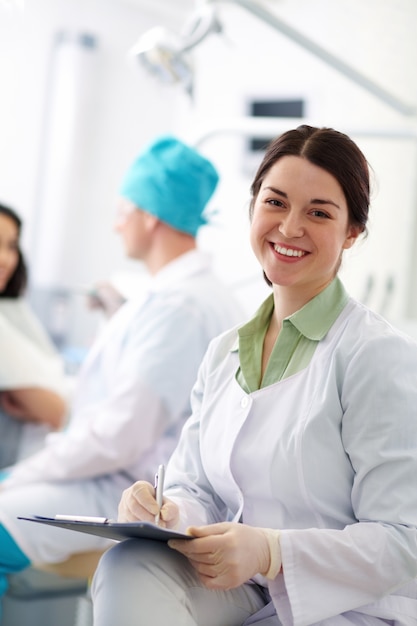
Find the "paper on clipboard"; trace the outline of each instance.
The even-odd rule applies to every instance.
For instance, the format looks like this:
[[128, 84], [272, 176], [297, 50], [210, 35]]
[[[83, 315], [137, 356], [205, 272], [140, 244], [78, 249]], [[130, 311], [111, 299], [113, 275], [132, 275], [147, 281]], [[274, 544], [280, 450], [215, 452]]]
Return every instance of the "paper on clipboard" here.
[[170, 539], [192, 539], [193, 537], [180, 532], [163, 528], [150, 522], [129, 522], [125, 523], [112, 521], [99, 522], [95, 522], [80, 520], [68, 520], [45, 517], [35, 515], [32, 517], [18, 517], [18, 519], [33, 522], [40, 523], [62, 528], [99, 536], [119, 541], [135, 538], [143, 538], [166, 542]]

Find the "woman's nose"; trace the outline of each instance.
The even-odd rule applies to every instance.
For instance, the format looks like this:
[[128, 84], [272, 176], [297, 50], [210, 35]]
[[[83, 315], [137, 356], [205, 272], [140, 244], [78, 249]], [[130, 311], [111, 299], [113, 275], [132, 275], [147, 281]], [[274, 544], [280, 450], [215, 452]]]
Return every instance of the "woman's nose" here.
[[279, 230], [282, 235], [289, 239], [302, 236], [304, 233], [304, 228], [302, 218], [294, 213], [290, 212], [282, 216], [279, 226]]

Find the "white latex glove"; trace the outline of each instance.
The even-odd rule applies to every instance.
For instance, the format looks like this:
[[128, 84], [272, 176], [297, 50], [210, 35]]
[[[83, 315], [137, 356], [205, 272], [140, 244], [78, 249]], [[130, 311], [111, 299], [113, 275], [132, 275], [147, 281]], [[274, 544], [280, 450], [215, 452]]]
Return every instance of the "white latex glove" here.
[[168, 545], [185, 555], [197, 571], [200, 579], [207, 588], [216, 589], [230, 589], [235, 588], [246, 582], [255, 575], [259, 573], [270, 578], [275, 578], [281, 568], [281, 555], [279, 541], [279, 530], [258, 528], [238, 523], [225, 522], [199, 527], [189, 527], [186, 532], [197, 538], [192, 541], [170, 540]]
[[[144, 481], [138, 481], [124, 491], [118, 509], [118, 522], [146, 521], [155, 522], [155, 518], [158, 513], [159, 508], [155, 498], [155, 491], [154, 487], [151, 483]], [[179, 511], [177, 505], [167, 498], [163, 498], [163, 503], [160, 512], [159, 526], [169, 528], [175, 528], [179, 521]]]

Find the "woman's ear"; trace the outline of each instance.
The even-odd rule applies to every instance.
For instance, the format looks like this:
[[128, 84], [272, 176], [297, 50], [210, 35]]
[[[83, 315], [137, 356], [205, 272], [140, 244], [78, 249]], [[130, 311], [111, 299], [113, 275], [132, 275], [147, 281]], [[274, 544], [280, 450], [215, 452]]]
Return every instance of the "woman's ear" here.
[[363, 232], [363, 228], [361, 226], [357, 225], [350, 225], [348, 228], [348, 232], [343, 247], [343, 249], [347, 249], [351, 248], [359, 236]]

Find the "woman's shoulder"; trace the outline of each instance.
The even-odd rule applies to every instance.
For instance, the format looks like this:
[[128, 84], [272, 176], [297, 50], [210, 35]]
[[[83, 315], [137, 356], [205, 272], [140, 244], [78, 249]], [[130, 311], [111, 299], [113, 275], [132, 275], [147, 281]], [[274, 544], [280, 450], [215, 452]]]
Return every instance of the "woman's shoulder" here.
[[15, 327], [20, 327], [26, 323], [28, 319], [33, 320], [34, 316], [26, 300], [21, 297], [16, 298], [0, 298], [0, 315]]
[[238, 352], [238, 330], [241, 324], [237, 324], [213, 338], [210, 342], [206, 353], [205, 360], [210, 362], [210, 367], [215, 368], [220, 362], [224, 360], [226, 356], [232, 352]]
[[23, 308], [27, 308], [27, 303], [25, 298], [21, 297], [12, 298], [10, 297], [0, 297], [0, 312], [6, 312], [10, 311]]
[[397, 355], [408, 354], [417, 361], [417, 341], [412, 337], [401, 330], [383, 316], [354, 298], [349, 298], [345, 308], [338, 320], [342, 333], [339, 342], [350, 352], [358, 352], [381, 357], [384, 361], [393, 358]]
[[32, 342], [46, 352], [55, 355], [57, 352], [45, 328], [37, 315], [32, 308], [29, 302], [23, 297], [17, 298], [8, 298], [0, 299], [0, 315], [13, 330]]

